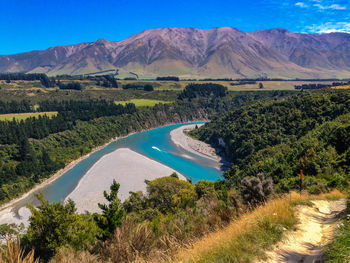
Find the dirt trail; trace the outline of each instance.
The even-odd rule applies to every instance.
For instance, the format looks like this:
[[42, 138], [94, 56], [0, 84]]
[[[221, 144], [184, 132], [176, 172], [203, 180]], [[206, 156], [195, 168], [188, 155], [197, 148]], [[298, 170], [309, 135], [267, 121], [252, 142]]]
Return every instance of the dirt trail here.
[[287, 262], [310, 263], [323, 262], [323, 248], [330, 240], [333, 236], [339, 214], [346, 209], [346, 202], [344, 198], [338, 201], [331, 201], [321, 200], [313, 201], [314, 207], [302, 206], [297, 209], [297, 215], [299, 222], [296, 231], [292, 231], [286, 235], [286, 238], [275, 246], [273, 250], [267, 253], [269, 259], [266, 261], [260, 261], [269, 263], [276, 262]]

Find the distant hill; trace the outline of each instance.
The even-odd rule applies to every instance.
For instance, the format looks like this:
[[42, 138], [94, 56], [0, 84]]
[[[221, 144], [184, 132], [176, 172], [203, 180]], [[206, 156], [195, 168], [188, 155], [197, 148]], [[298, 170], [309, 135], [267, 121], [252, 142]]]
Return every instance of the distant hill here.
[[210, 29], [178, 28], [150, 29], [134, 35], [122, 41], [110, 41], [103, 39], [90, 43], [53, 47], [42, 51], [35, 51], [11, 55], [0, 55], [0, 72], [35, 72], [46, 73], [50, 75], [63, 74], [83, 74], [112, 69], [119, 69], [120, 74], [132, 72], [137, 74], [141, 77], [148, 77], [172, 75], [177, 75], [181, 77], [221, 77], [244, 78], [269, 77], [298, 78], [339, 78], [350, 77], [350, 34], [342, 33], [335, 33], [319, 35], [294, 33], [283, 29], [262, 30], [248, 33], [229, 27], [222, 27]]

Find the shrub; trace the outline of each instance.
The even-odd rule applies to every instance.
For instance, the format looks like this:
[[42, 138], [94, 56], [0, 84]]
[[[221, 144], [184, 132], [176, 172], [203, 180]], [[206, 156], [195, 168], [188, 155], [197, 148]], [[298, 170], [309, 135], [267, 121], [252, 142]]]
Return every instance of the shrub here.
[[154, 89], [152, 85], [151, 84], [148, 84], [144, 85], [143, 89], [144, 87], [144, 91], [153, 91]]
[[178, 207], [184, 208], [193, 204], [197, 197], [197, 195], [192, 184], [174, 177], [170, 176], [171, 177], [164, 177], [156, 179], [152, 181], [147, 182], [147, 186], [148, 200], [149, 206], [159, 209], [159, 211], [163, 213], [172, 212]]
[[265, 176], [263, 173], [259, 173], [256, 177], [247, 178], [247, 177], [244, 178], [241, 183], [241, 193], [243, 201], [248, 204], [254, 207], [259, 205], [267, 201], [268, 197], [270, 196], [273, 191], [273, 182], [271, 178], [265, 178]]
[[58, 202], [50, 203], [44, 199], [42, 193], [35, 196], [40, 200], [40, 205], [36, 208], [30, 205], [28, 207], [32, 214], [29, 220], [30, 225], [29, 226], [27, 232], [23, 238], [24, 244], [26, 247], [30, 248], [34, 247], [39, 256], [45, 261], [49, 260], [56, 252], [60, 248], [64, 246], [70, 246], [76, 249], [86, 249], [95, 242], [97, 236], [99, 236], [99, 230], [89, 214], [84, 215], [76, 214], [76, 210], [74, 202], [70, 200], [65, 204]]
[[198, 196], [198, 198], [207, 197], [213, 195], [215, 192], [215, 184], [216, 183], [207, 181], [201, 180], [197, 182], [195, 186], [195, 190]]

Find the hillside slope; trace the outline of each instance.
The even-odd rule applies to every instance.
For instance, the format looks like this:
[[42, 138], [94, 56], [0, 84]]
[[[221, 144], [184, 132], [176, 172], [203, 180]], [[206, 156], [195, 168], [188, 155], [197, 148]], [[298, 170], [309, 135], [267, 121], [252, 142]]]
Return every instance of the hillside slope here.
[[63, 74], [82, 74], [111, 69], [118, 69], [121, 75], [133, 72], [143, 77], [152, 77], [160, 75], [178, 75], [182, 77], [221, 77], [244, 78], [251, 77], [320, 78], [350, 77], [350, 34], [341, 33], [317, 35], [293, 33], [283, 29], [264, 30], [248, 33], [229, 27], [207, 29], [177, 28], [150, 29], [134, 35], [122, 41], [110, 41], [103, 39], [90, 43], [54, 47], [41, 51], [35, 51], [12, 55], [0, 55], [0, 72], [42, 72], [50, 75]]
[[271, 101], [259, 102], [234, 109], [190, 133], [194, 136], [218, 147], [226, 153], [226, 157], [232, 162], [232, 167], [225, 173], [226, 183], [230, 185], [239, 185], [242, 178], [262, 173], [272, 178], [279, 191], [283, 192], [292, 189], [299, 189], [299, 179], [298, 175], [301, 169], [304, 171], [305, 179], [302, 184], [312, 192], [317, 193], [336, 186], [345, 186], [349, 174], [350, 146], [349, 134], [350, 128], [349, 116], [350, 94], [348, 90], [340, 91], [325, 90], [318, 92], [305, 93], [278, 101]]

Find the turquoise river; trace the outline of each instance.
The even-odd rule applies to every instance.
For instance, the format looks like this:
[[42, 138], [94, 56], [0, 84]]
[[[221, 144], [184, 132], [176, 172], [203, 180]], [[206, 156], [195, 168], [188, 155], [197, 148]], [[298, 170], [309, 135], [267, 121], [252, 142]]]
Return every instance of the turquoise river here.
[[[191, 180], [195, 183], [199, 180], [204, 180], [215, 181], [223, 178], [222, 173], [219, 169], [218, 162], [187, 151], [184, 149], [175, 145], [170, 138], [170, 132], [174, 129], [187, 124], [195, 124], [193, 123], [182, 123], [162, 127], [133, 134], [123, 138], [115, 140], [103, 148], [95, 152], [85, 159], [81, 161], [53, 182], [40, 189], [43, 193], [46, 199], [50, 201], [61, 201], [73, 191], [79, 181], [94, 164], [103, 156], [119, 148], [128, 148], [172, 168]], [[19, 202], [16, 206], [18, 208], [29, 202], [35, 204], [33, 194]], [[195, 122], [198, 124], [203, 122]]]

